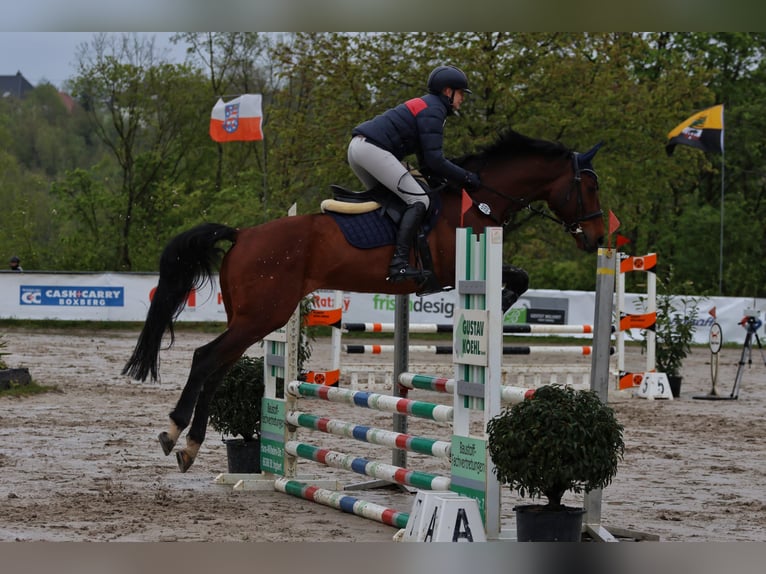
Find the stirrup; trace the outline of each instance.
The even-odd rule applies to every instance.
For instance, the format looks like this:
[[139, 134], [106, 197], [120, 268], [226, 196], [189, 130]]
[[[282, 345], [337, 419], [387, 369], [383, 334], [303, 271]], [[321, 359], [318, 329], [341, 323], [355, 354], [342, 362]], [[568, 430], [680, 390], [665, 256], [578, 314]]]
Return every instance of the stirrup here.
[[408, 265], [392, 272], [391, 268], [389, 268], [389, 274], [387, 278], [388, 282], [396, 283], [408, 280], [414, 280], [420, 283], [425, 278], [423, 273], [420, 269], [409, 267]]
[[436, 278], [433, 272], [429, 270], [422, 271], [422, 281], [418, 282], [418, 287], [416, 293], [417, 296], [422, 296], [442, 292], [451, 288], [442, 286]]

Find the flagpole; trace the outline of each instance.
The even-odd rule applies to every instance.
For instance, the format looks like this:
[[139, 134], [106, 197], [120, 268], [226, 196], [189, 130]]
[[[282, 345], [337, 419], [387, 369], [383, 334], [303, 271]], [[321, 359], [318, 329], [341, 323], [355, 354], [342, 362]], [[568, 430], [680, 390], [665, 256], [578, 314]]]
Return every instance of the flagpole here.
[[721, 162], [721, 197], [720, 201], [721, 205], [720, 210], [720, 230], [719, 253], [719, 296], [723, 295], [722, 287], [723, 283], [723, 268], [724, 224], [724, 193], [725, 169], [724, 120], [724, 108], [722, 104], [721, 109], [721, 125], [720, 144], [722, 161]]
[[723, 279], [723, 256], [724, 234], [724, 185], [725, 163], [725, 152], [722, 144], [721, 180], [721, 197], [720, 201], [721, 205], [720, 210], [720, 237], [719, 260], [719, 296], [723, 295], [722, 289]]
[[[719, 104], [696, 113], [670, 131], [667, 135], [666, 151], [668, 156], [672, 155], [675, 146], [680, 144], [693, 146], [706, 152], [713, 152], [718, 151], [714, 146], [713, 142], [704, 138], [705, 132], [712, 133], [720, 127], [718, 147], [721, 153], [721, 183], [720, 216], [719, 263], [719, 295], [723, 295], [723, 264], [724, 242], [724, 200], [725, 178], [724, 129], [724, 104]], [[712, 111], [720, 109], [720, 123], [712, 115]]]

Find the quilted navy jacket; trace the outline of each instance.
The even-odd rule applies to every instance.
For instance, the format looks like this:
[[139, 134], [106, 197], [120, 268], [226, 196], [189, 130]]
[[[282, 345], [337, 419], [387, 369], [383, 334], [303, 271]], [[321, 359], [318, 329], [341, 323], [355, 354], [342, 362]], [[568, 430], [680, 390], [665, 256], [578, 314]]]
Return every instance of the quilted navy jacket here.
[[443, 128], [451, 107], [447, 97], [443, 95], [427, 94], [427, 95], [409, 100], [355, 127], [352, 131], [352, 135], [363, 135], [372, 143], [390, 152], [399, 160], [413, 153], [417, 155], [421, 168], [426, 167], [432, 172], [460, 183], [464, 182], [468, 176], [468, 172], [445, 158], [443, 154]]

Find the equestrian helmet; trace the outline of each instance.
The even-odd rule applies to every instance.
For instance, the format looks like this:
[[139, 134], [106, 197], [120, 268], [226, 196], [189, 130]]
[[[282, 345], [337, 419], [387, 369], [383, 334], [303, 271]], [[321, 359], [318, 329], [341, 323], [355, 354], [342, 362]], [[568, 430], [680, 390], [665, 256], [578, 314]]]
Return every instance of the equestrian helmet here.
[[464, 72], [455, 66], [438, 66], [430, 73], [427, 86], [430, 93], [439, 94], [447, 87], [455, 89], [461, 89], [468, 94], [472, 93], [468, 86], [468, 80]]

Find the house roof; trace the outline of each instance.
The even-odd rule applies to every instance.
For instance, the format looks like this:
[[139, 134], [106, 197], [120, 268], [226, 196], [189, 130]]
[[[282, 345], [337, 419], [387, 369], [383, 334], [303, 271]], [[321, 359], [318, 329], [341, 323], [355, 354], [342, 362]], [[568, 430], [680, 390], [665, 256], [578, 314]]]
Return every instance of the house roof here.
[[0, 97], [14, 97], [21, 98], [29, 91], [33, 90], [34, 86], [22, 75], [19, 70], [14, 76], [0, 75]]
[[62, 102], [70, 114], [72, 112], [75, 106], [75, 100], [68, 94], [62, 91], [59, 91], [58, 94]]

